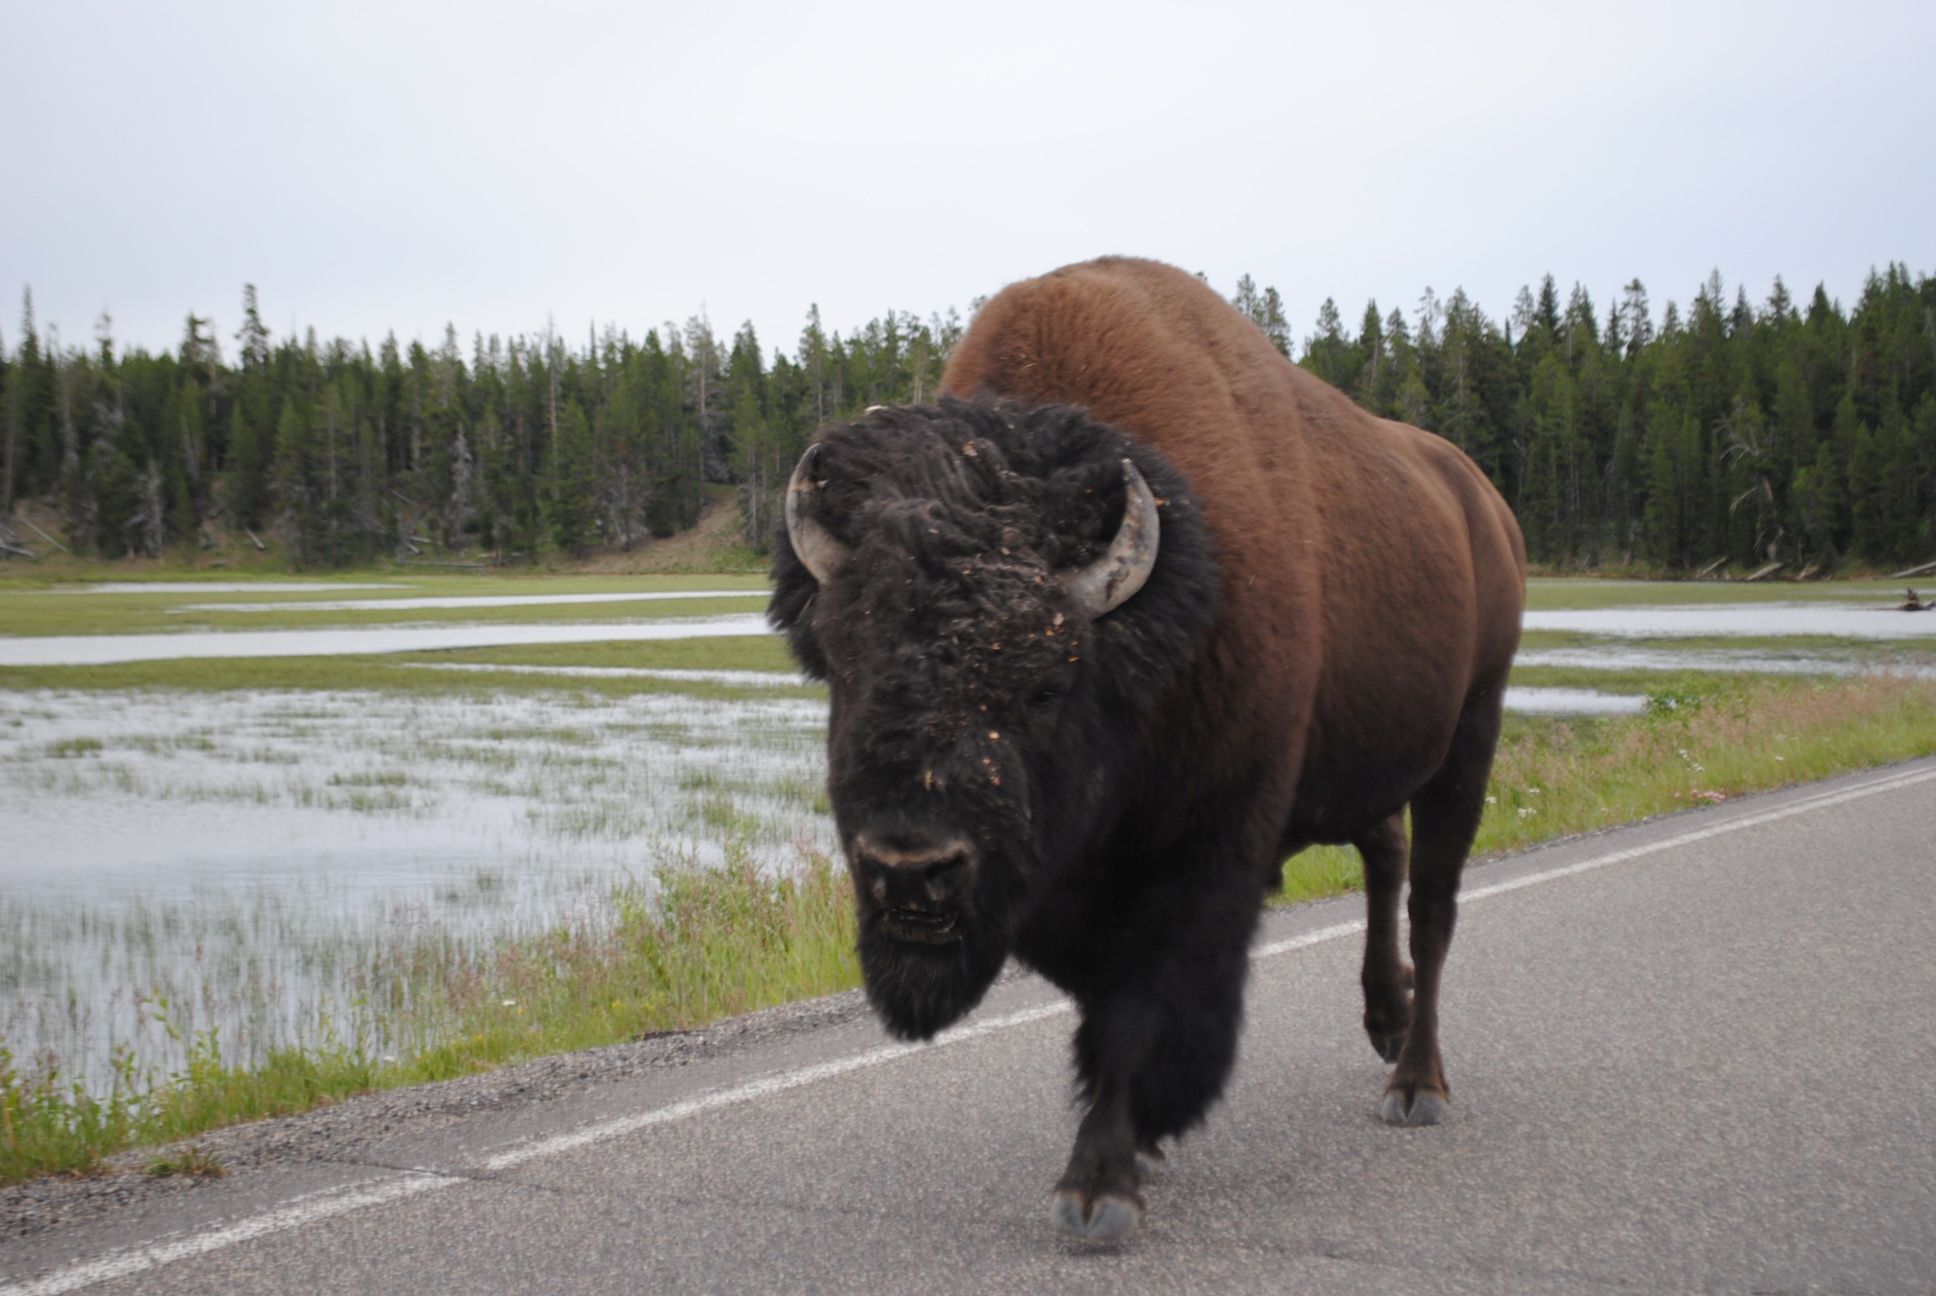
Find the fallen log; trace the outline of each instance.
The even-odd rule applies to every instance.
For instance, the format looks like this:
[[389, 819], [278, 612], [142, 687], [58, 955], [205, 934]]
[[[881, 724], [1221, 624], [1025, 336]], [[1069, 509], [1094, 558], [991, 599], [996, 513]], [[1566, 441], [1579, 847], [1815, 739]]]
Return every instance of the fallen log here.
[[266, 552], [266, 546], [262, 540], [250, 529], [244, 528], [245, 534], [258, 552]]
[[29, 519], [22, 517], [18, 519], [45, 541], [64, 552], [72, 553], [71, 549], [49, 535]]
[[1891, 580], [1908, 578], [1927, 574], [1936, 573], [1936, 560], [1892, 574], [1887, 578]]
[[1784, 563], [1778, 561], [1769, 563], [1744, 577], [1743, 580], [1748, 582], [1759, 581], [1778, 571], [1783, 567]]
[[1724, 566], [1727, 560], [1725, 555], [1714, 560], [1697, 572], [1693, 578], [1697, 580], [1704, 579]]

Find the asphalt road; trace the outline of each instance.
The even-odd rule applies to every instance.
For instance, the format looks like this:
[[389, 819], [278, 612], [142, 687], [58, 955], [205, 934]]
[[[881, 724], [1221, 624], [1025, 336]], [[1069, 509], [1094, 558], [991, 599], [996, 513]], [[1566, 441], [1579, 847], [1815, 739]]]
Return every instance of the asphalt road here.
[[1442, 1126], [1393, 1130], [1375, 1119], [1384, 1071], [1358, 1026], [1359, 902], [1345, 898], [1273, 916], [1258, 945], [1243, 1054], [1227, 1099], [1157, 1176], [1142, 1229], [1116, 1250], [1066, 1243], [1048, 1225], [1046, 1200], [1072, 1139], [1066, 1006], [1035, 980], [1004, 982], [965, 1032], [923, 1049], [892, 1048], [870, 1021], [794, 1033], [755, 1049], [424, 1132], [401, 1127], [376, 1155], [251, 1171], [147, 1211], [37, 1235], [0, 1253], [0, 1296], [30, 1292], [833, 1291], [1256, 1291], [1424, 1293], [1936, 1291], [1936, 762], [1925, 761], [1600, 835], [1472, 870], [1447, 976], [1442, 1035], [1454, 1102]]

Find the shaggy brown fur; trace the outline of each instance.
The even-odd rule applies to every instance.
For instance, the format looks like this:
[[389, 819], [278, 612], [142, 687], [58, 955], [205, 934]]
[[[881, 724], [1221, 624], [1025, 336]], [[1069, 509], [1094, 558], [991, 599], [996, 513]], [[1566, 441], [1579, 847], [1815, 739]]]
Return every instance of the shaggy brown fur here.
[[[1312, 842], [1353, 842], [1365, 858], [1370, 919], [1363, 974], [1366, 1031], [1394, 1068], [1381, 1111], [1393, 1123], [1431, 1123], [1448, 1098], [1437, 1038], [1437, 1000], [1460, 872], [1480, 817], [1523, 600], [1524, 546], [1509, 510], [1474, 464], [1441, 438], [1371, 416], [1276, 353], [1259, 331], [1192, 276], [1154, 262], [1107, 258], [1011, 286], [986, 304], [950, 360], [941, 407], [881, 412], [820, 434], [795, 500], [821, 575], [816, 578], [782, 532], [771, 616], [807, 670], [830, 681], [829, 797], [861, 892], [861, 956], [871, 999], [895, 1032], [924, 1038], [970, 1009], [1011, 951], [1066, 989], [1082, 1009], [1075, 1059], [1087, 1109], [1054, 1205], [1056, 1223], [1081, 1237], [1118, 1238], [1141, 1216], [1139, 1152], [1192, 1127], [1221, 1093], [1236, 1051], [1249, 939], [1284, 856]], [[1128, 508], [1129, 461], [1158, 498], [1161, 541], [1147, 585], [1120, 605], [1085, 612], [1068, 577], [1105, 546]], [[1403, 814], [1409, 806], [1413, 972], [1398, 955], [1397, 902], [1409, 865]]]
[[1195, 277], [1156, 262], [1108, 257], [1014, 285], [988, 303], [953, 354], [942, 385], [956, 396], [998, 395], [1027, 403], [1070, 403], [1159, 450], [1189, 479], [1214, 536], [1221, 569], [1217, 626], [1164, 733], [1190, 753], [1200, 777], [1215, 779], [1262, 758], [1269, 771], [1257, 790], [1258, 813], [1288, 846], [1347, 841], [1398, 811], [1444, 762], [1467, 701], [1501, 691], [1518, 641], [1525, 569], [1523, 541], [1511, 511], [1465, 454], [1434, 434], [1373, 416], [1275, 351], [1259, 332]]

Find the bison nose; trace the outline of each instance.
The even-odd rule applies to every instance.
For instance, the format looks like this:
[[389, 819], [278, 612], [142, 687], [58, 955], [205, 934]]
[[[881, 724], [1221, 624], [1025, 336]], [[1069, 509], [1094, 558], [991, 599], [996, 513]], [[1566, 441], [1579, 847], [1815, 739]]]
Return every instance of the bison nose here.
[[940, 844], [882, 843], [861, 835], [854, 844], [858, 881], [875, 904], [887, 909], [953, 910], [965, 903], [976, 871], [973, 849], [960, 840]]

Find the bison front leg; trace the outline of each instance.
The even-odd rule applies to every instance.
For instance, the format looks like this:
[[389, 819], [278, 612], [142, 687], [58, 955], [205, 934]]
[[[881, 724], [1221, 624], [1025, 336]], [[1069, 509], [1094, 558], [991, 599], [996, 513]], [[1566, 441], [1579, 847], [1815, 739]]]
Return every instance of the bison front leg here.
[[1127, 1235], [1140, 1220], [1145, 1205], [1141, 1195], [1142, 1174], [1135, 1155], [1134, 1131], [1124, 1093], [1097, 1094], [1081, 1124], [1071, 1157], [1052, 1199], [1052, 1220], [1060, 1230], [1072, 1236], [1097, 1241], [1116, 1241]]
[[1220, 1095], [1234, 1062], [1248, 962], [1247, 947], [1262, 899], [1248, 872], [1231, 869], [1229, 886], [1206, 892], [1201, 886], [1166, 888], [1145, 898], [1121, 933], [1108, 964], [1116, 972], [1111, 982], [1077, 995], [1084, 1016], [1075, 1038], [1078, 1080], [1088, 1103], [1068, 1165], [1052, 1198], [1052, 1220], [1065, 1233], [1092, 1241], [1119, 1241], [1141, 1221], [1145, 1168], [1161, 1160], [1160, 1142], [1194, 1127]]

